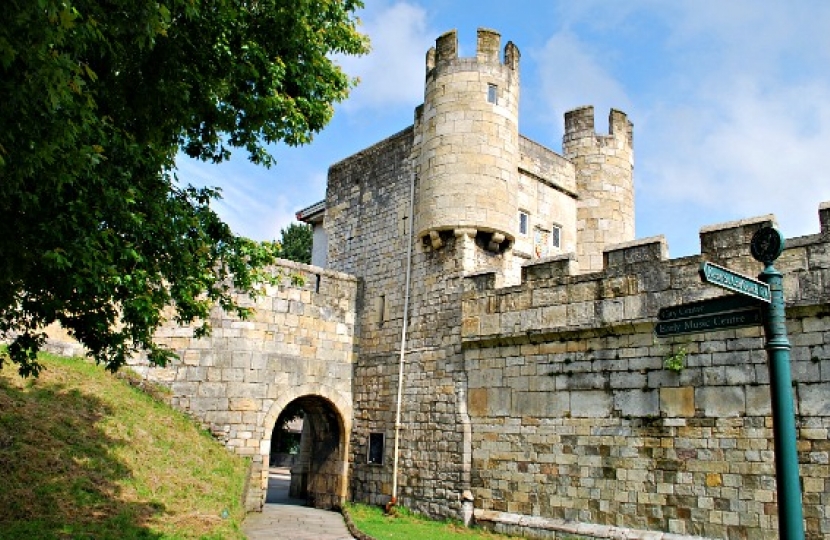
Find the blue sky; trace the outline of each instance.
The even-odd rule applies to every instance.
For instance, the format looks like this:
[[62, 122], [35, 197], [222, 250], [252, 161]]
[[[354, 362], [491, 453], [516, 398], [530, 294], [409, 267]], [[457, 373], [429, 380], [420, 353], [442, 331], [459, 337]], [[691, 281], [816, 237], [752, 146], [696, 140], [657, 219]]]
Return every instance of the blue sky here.
[[638, 238], [665, 234], [672, 258], [699, 253], [698, 231], [702, 226], [773, 213], [786, 237], [817, 233], [819, 202], [830, 201], [830, 3], [824, 0], [789, 2], [769, 0], [602, 0], [556, 1], [534, 0], [368, 0], [359, 14], [363, 30], [372, 39], [372, 52], [365, 57], [339, 59], [346, 71], [362, 80], [348, 100], [338, 105], [332, 123], [308, 146], [300, 148], [273, 147], [278, 164], [270, 169], [252, 166], [241, 151], [228, 163], [217, 166], [181, 158], [178, 172], [181, 182], [221, 187], [224, 198], [215, 207], [236, 233], [259, 240], [274, 239], [293, 219], [295, 211], [323, 199], [328, 166], [412, 124], [414, 108], [423, 101], [424, 55], [437, 36], [450, 29], [458, 30], [461, 56], [474, 56], [476, 27], [487, 27], [502, 33], [502, 46], [512, 40], [521, 51], [520, 133], [560, 153], [564, 111], [583, 105], [595, 105], [597, 131], [606, 132], [609, 108], [624, 110], [634, 124], [636, 232]]

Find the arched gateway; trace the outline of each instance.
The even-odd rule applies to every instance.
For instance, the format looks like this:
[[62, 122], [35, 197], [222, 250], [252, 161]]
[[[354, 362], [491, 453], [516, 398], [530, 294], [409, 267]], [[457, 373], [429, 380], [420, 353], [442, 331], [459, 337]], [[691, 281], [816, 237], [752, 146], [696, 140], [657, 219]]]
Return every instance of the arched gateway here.
[[[290, 407], [300, 409], [304, 412], [302, 434], [297, 461], [291, 465], [291, 484], [290, 493], [292, 497], [305, 499], [308, 505], [318, 508], [328, 509], [339, 507], [345, 499], [348, 485], [347, 479], [349, 435], [351, 431], [351, 405], [337, 392], [325, 387], [314, 385], [304, 385], [288, 392], [275, 401], [263, 421], [263, 429], [270, 435], [260, 444], [261, 460], [254, 461], [260, 465], [252, 467], [251, 483], [257, 482], [261, 491], [258, 501], [247, 501], [249, 507], [264, 504], [267, 493], [269, 472], [268, 462], [273, 443], [270, 437], [281, 413]], [[255, 490], [249, 490], [248, 496], [258, 497]]]

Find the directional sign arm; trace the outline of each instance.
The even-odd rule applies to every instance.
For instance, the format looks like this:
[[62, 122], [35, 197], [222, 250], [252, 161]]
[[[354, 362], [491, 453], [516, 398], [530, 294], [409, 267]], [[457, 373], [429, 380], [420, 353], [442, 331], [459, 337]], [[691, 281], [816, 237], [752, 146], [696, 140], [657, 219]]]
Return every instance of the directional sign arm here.
[[760, 306], [760, 302], [756, 298], [738, 294], [734, 294], [707, 299], [694, 302], [661, 308], [658, 313], [658, 319], [661, 321], [666, 321], [691, 317], [721, 313], [747, 308]]
[[702, 281], [735, 292], [760, 300], [767, 303], [771, 302], [771, 295], [769, 285], [763, 282], [743, 275], [735, 272], [729, 269], [710, 262], [702, 262], [699, 272]]
[[755, 326], [762, 324], [761, 310], [754, 308], [723, 313], [658, 322], [653, 330], [658, 337], [663, 337], [686, 334], [699, 333], [721, 330]]

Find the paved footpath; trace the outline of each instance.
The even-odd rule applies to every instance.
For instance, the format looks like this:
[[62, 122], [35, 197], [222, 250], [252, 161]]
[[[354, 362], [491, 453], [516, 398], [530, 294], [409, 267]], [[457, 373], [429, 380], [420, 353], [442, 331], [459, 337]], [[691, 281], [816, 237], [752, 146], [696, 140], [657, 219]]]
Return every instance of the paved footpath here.
[[287, 469], [272, 468], [269, 479], [268, 495], [262, 513], [250, 513], [243, 523], [242, 528], [249, 540], [353, 540], [346, 527], [342, 515], [336, 512], [316, 509], [304, 506], [302, 500], [288, 498], [288, 491], [290, 476]]

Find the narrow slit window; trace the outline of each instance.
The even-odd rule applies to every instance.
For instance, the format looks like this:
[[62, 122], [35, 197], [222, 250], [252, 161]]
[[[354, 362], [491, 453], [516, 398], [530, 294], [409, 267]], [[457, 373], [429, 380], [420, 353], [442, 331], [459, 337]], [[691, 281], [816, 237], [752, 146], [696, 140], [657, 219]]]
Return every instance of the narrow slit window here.
[[488, 84], [488, 88], [487, 97], [488, 102], [493, 104], [497, 104], [498, 100], [498, 89], [497, 85], [492, 84]]
[[519, 233], [523, 235], [527, 235], [528, 231], [528, 213], [521, 211], [519, 213]]
[[376, 302], [377, 318], [376, 323], [381, 327], [386, 319], [386, 302], [385, 295], [377, 295], [375, 302]]
[[369, 443], [367, 461], [370, 464], [383, 465], [384, 443], [384, 433], [369, 433]]

